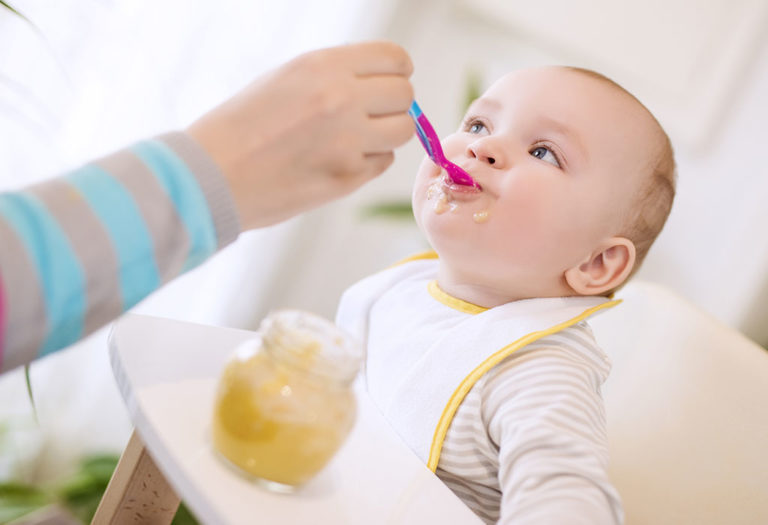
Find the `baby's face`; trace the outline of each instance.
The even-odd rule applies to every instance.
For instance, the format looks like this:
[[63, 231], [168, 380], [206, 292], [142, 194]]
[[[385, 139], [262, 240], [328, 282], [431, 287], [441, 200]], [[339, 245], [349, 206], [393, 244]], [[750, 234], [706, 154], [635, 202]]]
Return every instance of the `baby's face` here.
[[508, 301], [526, 297], [569, 295], [562, 274], [588, 256], [602, 240], [620, 234], [631, 199], [650, 166], [653, 140], [647, 113], [635, 101], [606, 82], [567, 69], [547, 68], [515, 72], [502, 78], [471, 106], [459, 130], [441, 141], [447, 158], [465, 169], [483, 187], [480, 191], [451, 184], [427, 158], [418, 171], [412, 196], [416, 220], [441, 258], [441, 273], [477, 286], [500, 289]]

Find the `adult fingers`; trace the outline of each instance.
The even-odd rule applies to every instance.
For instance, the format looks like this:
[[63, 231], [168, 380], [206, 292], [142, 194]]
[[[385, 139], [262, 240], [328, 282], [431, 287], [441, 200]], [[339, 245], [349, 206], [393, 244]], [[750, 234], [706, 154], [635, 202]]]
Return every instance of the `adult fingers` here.
[[361, 78], [357, 82], [357, 87], [363, 108], [370, 116], [380, 116], [398, 113], [406, 113], [413, 99], [413, 89], [409, 81], [401, 76], [387, 75]]
[[365, 168], [363, 171], [366, 178], [371, 178], [379, 175], [389, 167], [394, 162], [394, 153], [390, 151], [388, 152], [368, 154], [364, 155]]
[[362, 140], [362, 146], [363, 152], [367, 154], [376, 153], [382, 153], [392, 150], [408, 141], [414, 133], [415, 130], [413, 122], [407, 114], [397, 114], [385, 116], [372, 117], [367, 120], [366, 127]]
[[347, 66], [351, 68], [354, 74], [361, 76], [389, 74], [409, 77], [413, 71], [413, 65], [408, 54], [401, 46], [389, 41], [372, 41], [357, 44], [353, 44], [336, 48], [340, 59], [344, 61]]

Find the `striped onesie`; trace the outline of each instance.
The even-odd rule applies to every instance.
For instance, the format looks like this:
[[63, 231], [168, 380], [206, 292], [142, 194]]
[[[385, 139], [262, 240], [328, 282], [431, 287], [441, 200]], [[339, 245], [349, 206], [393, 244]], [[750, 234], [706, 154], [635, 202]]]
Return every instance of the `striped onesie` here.
[[478, 377], [456, 408], [435, 458], [436, 436], [447, 410], [443, 392], [451, 393], [450, 406], [465, 378], [472, 377], [477, 367], [456, 364], [470, 354], [469, 363], [484, 362], [513, 341], [538, 333], [535, 329], [518, 331], [517, 318], [541, 318], [553, 311], [582, 311], [582, 305], [604, 304], [605, 299], [583, 297], [526, 299], [489, 310], [455, 298], [442, 291], [436, 283], [437, 260], [414, 260], [366, 278], [344, 292], [336, 321], [364, 342], [366, 349], [366, 384], [372, 399], [407, 445], [486, 523], [533, 524], [618, 524], [624, 520], [619, 496], [609, 479], [605, 412], [600, 389], [611, 368], [607, 357], [597, 345], [589, 327], [582, 319], [520, 347]]
[[173, 132], [135, 145], [94, 162], [63, 176], [20, 191], [0, 194], [0, 371], [9, 370], [72, 344], [118, 316], [164, 283], [192, 268], [235, 239], [239, 233], [239, 222], [228, 186], [218, 168], [203, 149], [185, 133]]

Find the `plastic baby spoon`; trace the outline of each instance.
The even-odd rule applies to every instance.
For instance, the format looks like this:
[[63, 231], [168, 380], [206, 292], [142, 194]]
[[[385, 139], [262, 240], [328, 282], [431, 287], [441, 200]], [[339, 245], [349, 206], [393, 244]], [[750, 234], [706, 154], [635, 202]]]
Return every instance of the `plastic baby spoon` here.
[[431, 124], [428, 120], [414, 99], [408, 112], [414, 121], [419, 139], [431, 160], [438, 166], [445, 170], [452, 181], [457, 184], [475, 187], [476, 188], [480, 187], [477, 183], [467, 172], [457, 165], [449, 161], [444, 154], [438, 137]]

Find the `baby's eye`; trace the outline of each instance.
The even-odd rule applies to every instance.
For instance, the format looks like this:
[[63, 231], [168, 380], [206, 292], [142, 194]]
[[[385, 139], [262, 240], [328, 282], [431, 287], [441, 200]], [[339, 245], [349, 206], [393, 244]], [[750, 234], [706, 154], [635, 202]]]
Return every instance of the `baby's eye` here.
[[473, 122], [475, 123], [470, 124], [468, 131], [475, 134], [482, 132], [485, 128], [485, 127], [482, 123], [478, 122]]
[[557, 167], [561, 167], [556, 155], [554, 154], [552, 150], [547, 147], [543, 146], [537, 146], [530, 151], [530, 154], [535, 157], [551, 164]]
[[482, 134], [488, 132], [488, 128], [480, 119], [476, 118], [468, 117], [464, 122], [462, 127], [464, 131], [473, 134]]

